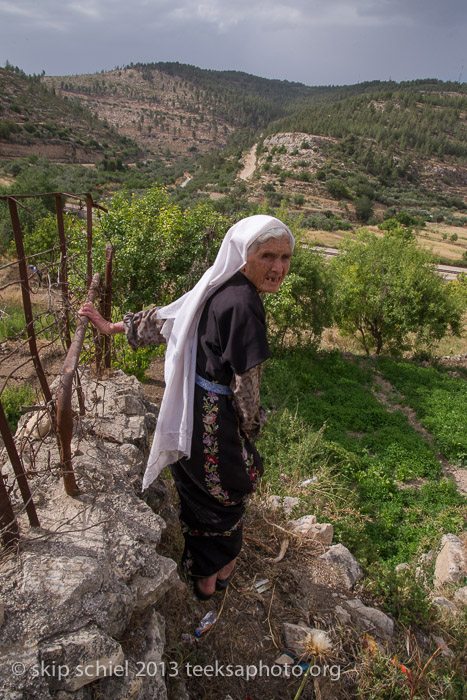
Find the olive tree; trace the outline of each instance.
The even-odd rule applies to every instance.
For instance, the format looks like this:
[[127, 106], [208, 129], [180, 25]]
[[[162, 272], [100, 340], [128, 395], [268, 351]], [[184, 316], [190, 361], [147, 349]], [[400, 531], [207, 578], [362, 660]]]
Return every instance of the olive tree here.
[[331, 324], [331, 285], [328, 278], [327, 267], [323, 257], [314, 251], [304, 248], [298, 243], [295, 248], [291, 263], [290, 272], [284, 280], [278, 292], [266, 295], [264, 304], [268, 319], [268, 330], [269, 338], [273, 346], [281, 348], [286, 344], [296, 344], [302, 341], [306, 341], [307, 345], [315, 344], [319, 341], [323, 329]]
[[416, 342], [431, 343], [442, 338], [450, 329], [458, 336], [461, 328], [462, 305], [460, 295], [452, 293], [450, 287], [436, 271], [436, 260], [430, 252], [417, 247], [415, 239], [388, 232], [382, 238], [363, 229], [355, 240], [346, 241], [342, 246], [341, 252], [330, 264], [334, 282], [334, 319], [340, 330], [347, 335], [357, 334], [367, 354], [373, 351], [379, 354], [384, 348], [395, 355], [409, 348]]
[[115, 196], [108, 212], [102, 217], [95, 236], [95, 259], [100, 259], [101, 266], [106, 242], [111, 242], [115, 247], [116, 274], [115, 288], [123, 309], [135, 311], [153, 303], [163, 306], [190, 289], [213, 262], [223, 237], [231, 222], [208, 204], [202, 204], [184, 211], [179, 206], [172, 203], [163, 187], [155, 187], [139, 196], [122, 193]]

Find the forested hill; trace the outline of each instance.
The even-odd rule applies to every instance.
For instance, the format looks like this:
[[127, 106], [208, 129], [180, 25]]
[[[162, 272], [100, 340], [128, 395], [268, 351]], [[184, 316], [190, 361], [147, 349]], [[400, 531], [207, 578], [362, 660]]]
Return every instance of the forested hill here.
[[414, 150], [421, 155], [463, 157], [466, 152], [467, 85], [457, 83], [445, 83], [435, 80], [419, 80], [402, 83], [374, 81], [344, 86], [308, 86], [301, 83], [262, 78], [242, 72], [207, 70], [183, 63], [136, 63], [110, 71], [86, 75], [64, 76], [26, 76], [19, 68], [0, 69], [0, 157], [13, 157], [32, 153], [63, 162], [98, 162], [106, 158], [122, 158], [124, 162], [147, 159], [156, 156], [178, 158], [205, 154], [233, 143], [242, 148], [260, 133], [298, 132], [344, 139], [351, 136], [354, 150], [360, 142], [401, 152]]
[[108, 123], [100, 120], [78, 100], [65, 100], [55, 92], [53, 86], [47, 86], [39, 75], [28, 76], [20, 69], [7, 64], [5, 69], [0, 69], [0, 159], [26, 157], [30, 155], [43, 156], [54, 162], [77, 162], [94, 163], [102, 160], [105, 154], [126, 160], [137, 157], [139, 149], [135, 142], [131, 142]]
[[88, 75], [44, 77], [43, 82], [68, 99], [77, 99], [94, 113], [116, 127], [121, 134], [136, 140], [148, 153], [163, 154], [168, 149], [174, 154], [201, 153], [223, 147], [229, 142], [243, 140], [245, 136], [265, 127], [272, 121], [290, 114], [301, 104], [321, 95], [336, 91], [333, 87], [309, 87], [299, 83], [266, 79], [240, 72], [207, 70], [179, 63], [136, 63], [104, 73]]
[[326, 95], [327, 99], [313, 100], [287, 116], [270, 124], [267, 133], [288, 132], [301, 132], [350, 139], [350, 147], [355, 150], [357, 144], [363, 139], [385, 149], [393, 149], [401, 153], [413, 150], [423, 156], [456, 156], [461, 158], [467, 156], [467, 85], [463, 84], [426, 80], [398, 84], [386, 83], [367, 85], [358, 93], [354, 85], [351, 91], [343, 88]]

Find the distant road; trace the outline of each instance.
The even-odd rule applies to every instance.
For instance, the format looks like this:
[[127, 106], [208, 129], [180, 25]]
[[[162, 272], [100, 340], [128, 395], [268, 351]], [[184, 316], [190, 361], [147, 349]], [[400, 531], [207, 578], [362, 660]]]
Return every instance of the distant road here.
[[[463, 273], [467, 274], [467, 268], [460, 267], [456, 266], [452, 266], [441, 264], [437, 266], [438, 273], [444, 277], [448, 281], [456, 279], [459, 274]], [[331, 258], [339, 254], [339, 250], [335, 248], [315, 246], [314, 245], [311, 249], [321, 253], [327, 258]]]
[[248, 180], [253, 174], [256, 168], [256, 153], [257, 145], [255, 144], [250, 150], [247, 155], [245, 159], [244, 166], [243, 170], [239, 173], [238, 177], [243, 180]]

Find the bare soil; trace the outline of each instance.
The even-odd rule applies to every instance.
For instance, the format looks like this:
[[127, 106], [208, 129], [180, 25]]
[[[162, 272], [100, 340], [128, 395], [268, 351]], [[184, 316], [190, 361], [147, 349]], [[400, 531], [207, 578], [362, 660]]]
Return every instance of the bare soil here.
[[[317, 543], [290, 537], [288, 550], [281, 562], [275, 562], [285, 536], [283, 528], [285, 523], [266, 509], [257, 496], [251, 504], [246, 517], [244, 543], [231, 583], [226, 592], [216, 592], [208, 602], [198, 602], [191, 591], [190, 583], [179, 573], [186, 585], [168, 595], [160, 604], [160, 610], [167, 620], [167, 662], [176, 662], [180, 676], [168, 679], [169, 699], [174, 700], [184, 684], [192, 700], [222, 700], [229, 694], [235, 700], [281, 700], [294, 697], [305, 673], [296, 669], [297, 676], [272, 675], [280, 671], [275, 661], [285, 649], [282, 633], [282, 624], [288, 622], [326, 630], [333, 642], [331, 656], [323, 658], [303, 656], [303, 660], [323, 669], [316, 682], [309, 678], [301, 697], [307, 700], [320, 697], [324, 700], [338, 700], [355, 696], [356, 655], [362, 643], [361, 634], [344, 632], [335, 616], [335, 606], [352, 596], [341, 584], [337, 573], [332, 574], [318, 558], [322, 551]], [[164, 534], [160, 549], [161, 553], [179, 560], [183, 549], [182, 538], [177, 522], [173, 518]], [[205, 614], [212, 609], [217, 611], [217, 623], [197, 640], [193, 633]], [[217, 664], [224, 669], [211, 677], [201, 672], [197, 678], [190, 674], [190, 668], [197, 664], [208, 673], [209, 667]], [[268, 589], [263, 593], [257, 593], [254, 583], [268, 579]], [[329, 675], [331, 666], [340, 679], [331, 681]], [[328, 677], [324, 676], [326, 665], [328, 669]]]

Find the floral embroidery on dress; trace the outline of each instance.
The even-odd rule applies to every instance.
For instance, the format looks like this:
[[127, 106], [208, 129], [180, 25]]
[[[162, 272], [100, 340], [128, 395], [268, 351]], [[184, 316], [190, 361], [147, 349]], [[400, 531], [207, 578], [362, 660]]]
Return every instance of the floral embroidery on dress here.
[[244, 502], [248, 501], [256, 490], [258, 485], [258, 480], [260, 473], [257, 467], [256, 467], [253, 453], [249, 452], [246, 447], [244, 438], [239, 429], [238, 433], [239, 439], [241, 443], [242, 449], [242, 458], [245, 465], [246, 470], [252, 484], [252, 492], [244, 495]]
[[233, 505], [236, 503], [229, 499], [229, 495], [227, 491], [222, 489], [220, 477], [218, 472], [219, 456], [217, 415], [219, 410], [218, 403], [219, 398], [217, 394], [213, 392], [207, 392], [203, 399], [203, 439], [205, 462], [204, 466], [206, 487], [210, 494], [224, 505]]
[[185, 573], [189, 573], [190, 572], [193, 565], [193, 557], [190, 551], [190, 550], [187, 549], [182, 559], [182, 568]]

